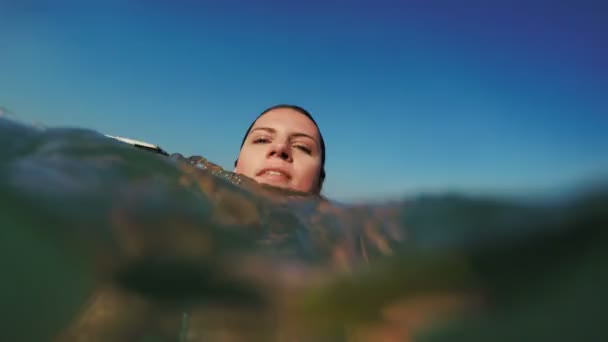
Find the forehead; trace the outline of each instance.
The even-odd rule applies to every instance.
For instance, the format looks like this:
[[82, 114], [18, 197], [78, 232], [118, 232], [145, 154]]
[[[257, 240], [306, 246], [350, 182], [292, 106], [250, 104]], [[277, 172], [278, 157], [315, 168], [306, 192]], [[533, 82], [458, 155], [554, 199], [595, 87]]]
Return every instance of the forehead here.
[[319, 136], [317, 126], [305, 115], [292, 109], [286, 108], [279, 108], [270, 111], [259, 117], [251, 129], [262, 127], [272, 128], [278, 131], [282, 131], [290, 133], [304, 133], [318, 139]]

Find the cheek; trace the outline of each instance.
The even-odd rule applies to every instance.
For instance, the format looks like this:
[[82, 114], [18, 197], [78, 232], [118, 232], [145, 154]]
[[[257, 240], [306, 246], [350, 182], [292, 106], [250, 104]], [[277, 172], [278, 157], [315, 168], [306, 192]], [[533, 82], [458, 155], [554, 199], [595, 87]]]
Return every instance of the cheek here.
[[248, 146], [241, 151], [238, 163], [236, 168], [237, 172], [245, 175], [251, 177], [253, 177], [256, 169], [260, 167], [264, 160], [264, 152], [262, 148], [257, 148], [254, 146]]
[[320, 175], [320, 164], [315, 162], [316, 163], [311, 163], [302, 167], [297, 171], [298, 175], [298, 183], [307, 187], [313, 187], [317, 185], [318, 179]]
[[237, 164], [235, 168], [235, 172], [249, 176], [250, 176], [251, 171], [249, 171], [253, 168], [251, 164], [251, 161], [248, 154], [244, 153], [241, 153], [238, 160]]

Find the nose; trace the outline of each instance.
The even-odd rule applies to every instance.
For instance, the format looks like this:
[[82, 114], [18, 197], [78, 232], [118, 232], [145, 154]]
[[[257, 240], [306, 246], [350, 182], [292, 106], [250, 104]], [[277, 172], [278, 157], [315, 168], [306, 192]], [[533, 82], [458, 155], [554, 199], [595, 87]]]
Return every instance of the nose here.
[[292, 155], [288, 145], [286, 143], [280, 142], [273, 142], [269, 147], [267, 157], [270, 158], [274, 157], [279, 158], [288, 162], [292, 162]]

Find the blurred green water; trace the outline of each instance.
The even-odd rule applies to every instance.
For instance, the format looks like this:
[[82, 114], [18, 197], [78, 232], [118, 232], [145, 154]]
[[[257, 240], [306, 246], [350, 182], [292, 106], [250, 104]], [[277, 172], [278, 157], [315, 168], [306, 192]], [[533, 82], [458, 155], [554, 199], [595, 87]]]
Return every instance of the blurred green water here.
[[[38, 130], [0, 119], [0, 257], [3, 272], [0, 292], [3, 327], [0, 340], [41, 341], [54, 339], [92, 341], [175, 340], [312, 340], [378, 340], [378, 335], [398, 341], [415, 336], [421, 341], [515, 341], [604, 340], [603, 314], [608, 282], [606, 242], [608, 192], [604, 187], [558, 203], [533, 205], [497, 199], [450, 195], [422, 197], [384, 205], [340, 206], [319, 198], [267, 188], [217, 168], [202, 159], [179, 160], [144, 152], [85, 130], [61, 129]], [[397, 314], [387, 314], [387, 309], [396, 307]]]

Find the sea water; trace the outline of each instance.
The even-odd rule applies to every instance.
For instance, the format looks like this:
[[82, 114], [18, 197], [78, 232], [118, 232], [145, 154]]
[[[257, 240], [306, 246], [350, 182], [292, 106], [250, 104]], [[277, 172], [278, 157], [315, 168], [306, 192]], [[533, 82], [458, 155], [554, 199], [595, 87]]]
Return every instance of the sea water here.
[[608, 281], [607, 217], [608, 191], [603, 187], [574, 196], [567, 201], [530, 204], [498, 198], [451, 195], [420, 196], [380, 205], [343, 205], [322, 197], [272, 188], [220, 168], [201, 157], [165, 156], [144, 151], [89, 130], [60, 128], [35, 128], [0, 118], [0, 254], [2, 277], [0, 292], [3, 327], [0, 340], [131, 341], [294, 341], [390, 341], [419, 340], [424, 341], [551, 340], [606, 337], [602, 324]]

